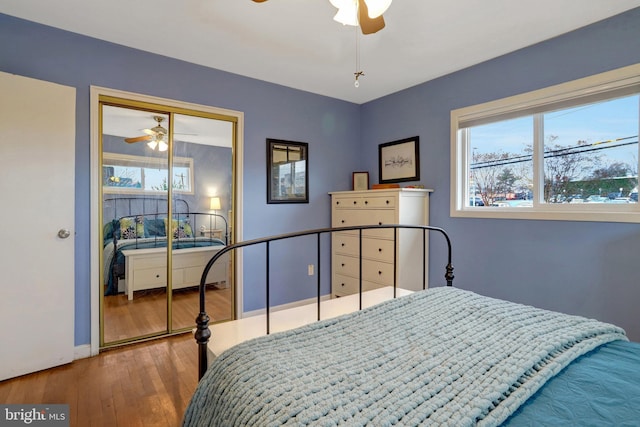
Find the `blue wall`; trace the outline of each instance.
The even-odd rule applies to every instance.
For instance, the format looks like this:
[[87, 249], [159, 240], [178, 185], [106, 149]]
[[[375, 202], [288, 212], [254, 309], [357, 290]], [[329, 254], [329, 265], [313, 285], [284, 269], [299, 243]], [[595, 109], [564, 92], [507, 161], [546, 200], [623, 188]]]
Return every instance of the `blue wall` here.
[[[449, 214], [450, 186], [450, 115], [451, 110], [537, 89], [640, 62], [640, 7], [626, 13], [570, 33], [368, 103], [361, 109], [363, 154], [373, 182], [377, 182], [377, 144], [416, 135], [420, 135], [421, 182], [435, 190], [431, 197], [431, 223], [450, 231], [454, 246], [455, 285], [488, 295], [556, 310], [593, 317], [621, 325], [635, 341], [640, 340], [640, 271], [640, 226], [636, 224], [451, 218]], [[443, 283], [445, 259], [435, 250], [443, 245], [437, 235], [431, 239], [430, 284]]]
[[[640, 340], [640, 320], [635, 306], [640, 300], [637, 271], [640, 249], [640, 227], [636, 224], [539, 221], [456, 219], [449, 217], [449, 110], [539, 88], [634, 63], [640, 62], [640, 8], [551, 40], [360, 106], [179, 61], [43, 26], [0, 14], [0, 70], [77, 87], [76, 194], [76, 345], [90, 342], [89, 207], [89, 85], [100, 86], [243, 111], [245, 115], [244, 208], [244, 238], [330, 225], [329, 191], [350, 189], [352, 170], [369, 170], [372, 182], [377, 182], [377, 144], [417, 135], [421, 136], [421, 182], [435, 190], [431, 199], [431, 223], [448, 229], [454, 241], [455, 285], [493, 296], [611, 321], [625, 327], [634, 340]], [[267, 137], [309, 142], [310, 203], [306, 205], [266, 205], [266, 141]], [[264, 266], [258, 261], [245, 266], [245, 310], [258, 308], [263, 300], [263, 291], [250, 288], [255, 278], [263, 276]], [[444, 257], [437, 251], [443, 243], [435, 235], [432, 241], [430, 283], [442, 283]], [[312, 295], [314, 283], [303, 281], [298, 288], [277, 289], [273, 304]], [[295, 248], [273, 248], [274, 252], [283, 251], [306, 272], [306, 265], [313, 262], [315, 255]], [[273, 272], [273, 283], [290, 278], [291, 268]], [[329, 272], [323, 272], [327, 292]]]
[[[90, 85], [99, 86], [241, 111], [245, 113], [244, 144], [244, 239], [330, 225], [329, 191], [350, 189], [351, 173], [359, 164], [359, 106], [354, 104], [244, 77], [105, 42], [0, 14], [0, 70], [7, 72], [75, 87], [77, 91], [76, 136], [76, 169], [75, 328], [75, 345], [90, 343], [90, 119]], [[266, 138], [309, 142], [309, 179], [310, 185], [309, 204], [266, 205]], [[245, 268], [245, 310], [252, 310], [262, 305], [261, 291], [250, 288], [256, 277], [262, 281], [264, 268], [247, 261]], [[306, 275], [307, 265], [314, 262], [316, 253], [290, 249], [293, 265]], [[294, 290], [302, 297], [313, 296], [313, 285], [304, 282], [305, 290]], [[274, 297], [273, 304], [290, 301], [293, 296], [283, 293]], [[328, 274], [324, 274], [324, 291], [329, 292]]]

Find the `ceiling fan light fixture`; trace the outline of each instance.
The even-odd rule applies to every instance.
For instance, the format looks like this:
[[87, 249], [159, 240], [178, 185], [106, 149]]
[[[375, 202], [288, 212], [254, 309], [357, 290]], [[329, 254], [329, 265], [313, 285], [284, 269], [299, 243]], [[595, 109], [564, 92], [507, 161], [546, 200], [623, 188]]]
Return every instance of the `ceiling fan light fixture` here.
[[358, 26], [357, 11], [357, 7], [355, 2], [345, 2], [343, 6], [339, 8], [336, 14], [333, 19], [338, 22], [344, 25], [354, 26]]
[[[334, 17], [334, 20], [345, 25], [356, 26], [360, 25], [358, 16], [359, 0], [330, 0], [331, 4], [339, 10]], [[366, 7], [368, 18], [375, 19], [381, 17], [384, 12], [388, 9], [392, 1], [393, 0], [363, 0]]]
[[168, 144], [162, 140], [161, 139], [158, 143], [158, 151], [162, 152], [167, 151], [168, 147]]
[[159, 143], [155, 140], [152, 140], [148, 142], [147, 145], [150, 149], [155, 150], [155, 149], [158, 144]]
[[367, 6], [368, 10], [368, 16], [371, 18], [376, 18], [382, 15], [389, 7], [392, 1], [393, 0], [363, 0]]

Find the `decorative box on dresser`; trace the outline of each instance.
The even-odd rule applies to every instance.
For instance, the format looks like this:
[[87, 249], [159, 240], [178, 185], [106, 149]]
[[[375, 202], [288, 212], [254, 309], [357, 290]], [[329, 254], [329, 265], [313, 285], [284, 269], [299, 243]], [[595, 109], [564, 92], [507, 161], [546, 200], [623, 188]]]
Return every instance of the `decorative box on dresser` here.
[[[385, 224], [429, 225], [429, 194], [434, 190], [422, 189], [386, 189], [382, 190], [347, 191], [330, 193], [332, 206], [332, 227]], [[393, 229], [363, 230], [362, 253], [362, 284], [365, 291], [387, 286], [392, 286], [394, 282], [394, 258]], [[359, 289], [359, 247], [358, 230], [332, 234], [332, 298], [357, 293]], [[422, 269], [414, 267], [421, 265], [423, 256], [427, 267], [428, 253], [428, 238], [423, 255], [423, 242], [421, 230], [398, 230], [398, 238], [396, 244], [397, 255], [396, 282], [399, 287], [411, 290], [422, 289]]]

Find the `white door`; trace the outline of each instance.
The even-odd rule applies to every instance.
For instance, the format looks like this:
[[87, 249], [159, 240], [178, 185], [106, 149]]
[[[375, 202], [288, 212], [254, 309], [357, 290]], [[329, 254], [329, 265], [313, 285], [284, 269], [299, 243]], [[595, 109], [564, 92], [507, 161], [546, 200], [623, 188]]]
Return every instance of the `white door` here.
[[73, 360], [74, 346], [74, 248], [75, 88], [0, 72], [0, 221], [2, 232], [0, 256], [0, 381], [5, 379], [67, 363]]

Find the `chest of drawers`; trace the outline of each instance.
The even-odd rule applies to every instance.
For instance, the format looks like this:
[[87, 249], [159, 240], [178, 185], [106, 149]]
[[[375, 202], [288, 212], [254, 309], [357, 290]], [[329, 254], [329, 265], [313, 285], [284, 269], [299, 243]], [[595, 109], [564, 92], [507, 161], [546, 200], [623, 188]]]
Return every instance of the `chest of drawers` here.
[[[392, 285], [395, 277], [398, 287], [410, 290], [422, 290], [422, 259], [428, 261], [428, 252], [423, 254], [422, 245], [422, 232], [418, 230], [399, 230], [394, 248], [394, 231], [390, 229], [363, 231], [362, 246], [362, 280], [363, 290], [369, 290]], [[332, 206], [332, 227], [363, 225], [388, 224], [428, 225], [429, 215], [429, 193], [433, 190], [413, 189], [394, 189], [388, 190], [348, 191], [330, 193]], [[337, 297], [357, 293], [359, 289], [360, 275], [360, 265], [359, 261], [360, 249], [359, 234], [357, 230], [333, 234], [332, 239], [332, 296]], [[394, 250], [397, 258], [397, 266], [394, 271]]]
[[[125, 257], [125, 283], [124, 290], [129, 300], [133, 299], [135, 291], [158, 288], [167, 286], [167, 248], [149, 248], [145, 249], [122, 250]], [[199, 286], [200, 280], [206, 264], [223, 246], [218, 247], [198, 247], [173, 250], [172, 271], [172, 290]], [[207, 276], [207, 283], [228, 283], [228, 254], [224, 254], [220, 261], [215, 264]]]

